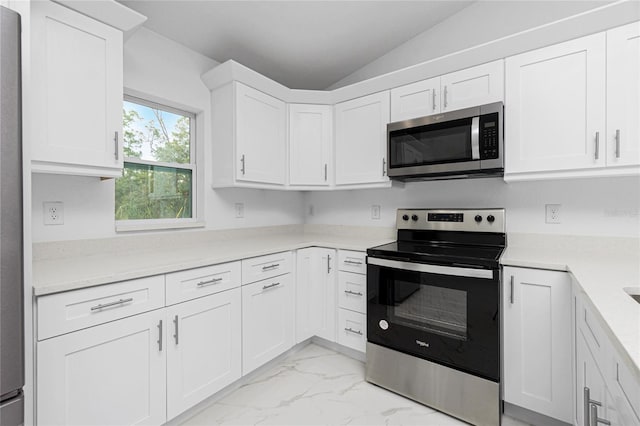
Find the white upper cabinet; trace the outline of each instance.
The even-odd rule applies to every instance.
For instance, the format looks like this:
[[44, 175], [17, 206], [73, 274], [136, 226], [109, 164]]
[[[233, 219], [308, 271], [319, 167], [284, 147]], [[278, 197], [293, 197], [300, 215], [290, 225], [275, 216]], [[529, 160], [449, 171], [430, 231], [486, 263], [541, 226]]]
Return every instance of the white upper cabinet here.
[[608, 166], [640, 165], [640, 29], [640, 24], [636, 22], [607, 32], [607, 101], [606, 162]]
[[120, 177], [123, 164], [122, 135], [123, 65], [123, 49], [122, 32], [57, 4], [46, 1], [32, 2], [31, 31], [32, 108], [33, 134], [32, 159], [32, 171], [106, 177]]
[[331, 105], [293, 104], [289, 104], [289, 181], [290, 185], [328, 186], [332, 181], [333, 169], [332, 153], [333, 137], [333, 111]]
[[285, 103], [273, 97], [238, 82], [234, 82], [212, 91], [212, 103], [213, 187], [241, 186], [258, 187], [283, 186], [285, 182], [286, 168], [286, 107]]
[[390, 90], [391, 114], [391, 122], [399, 121], [435, 114], [440, 112], [440, 77], [437, 77], [420, 81]]
[[391, 90], [391, 122], [421, 117], [437, 113], [481, 105], [504, 100], [504, 60], [498, 60], [492, 62], [403, 86]]
[[504, 98], [504, 60], [498, 60], [492, 62], [443, 75], [440, 82], [441, 92], [441, 110], [444, 112], [471, 107], [494, 102], [502, 101]]
[[386, 159], [386, 127], [390, 118], [390, 99], [389, 91], [386, 91], [340, 103], [335, 105], [335, 181], [336, 185], [364, 184], [388, 182]]
[[605, 145], [605, 52], [605, 33], [600, 33], [507, 58], [506, 64], [505, 141], [507, 150], [505, 173], [538, 172], [593, 168], [605, 165], [606, 150]]

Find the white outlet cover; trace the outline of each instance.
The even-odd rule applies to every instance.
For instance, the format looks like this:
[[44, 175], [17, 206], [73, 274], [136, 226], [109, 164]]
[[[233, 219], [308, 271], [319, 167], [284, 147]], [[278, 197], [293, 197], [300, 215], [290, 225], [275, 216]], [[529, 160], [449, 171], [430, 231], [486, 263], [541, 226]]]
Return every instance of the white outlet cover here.
[[64, 206], [62, 202], [43, 202], [43, 221], [45, 225], [60, 225], [64, 224]]
[[561, 204], [545, 204], [545, 222], [551, 224], [557, 224], [561, 223]]
[[236, 203], [235, 206], [236, 218], [244, 218], [244, 203]]
[[377, 220], [381, 219], [380, 218], [380, 205], [372, 205], [371, 210], [371, 218]]

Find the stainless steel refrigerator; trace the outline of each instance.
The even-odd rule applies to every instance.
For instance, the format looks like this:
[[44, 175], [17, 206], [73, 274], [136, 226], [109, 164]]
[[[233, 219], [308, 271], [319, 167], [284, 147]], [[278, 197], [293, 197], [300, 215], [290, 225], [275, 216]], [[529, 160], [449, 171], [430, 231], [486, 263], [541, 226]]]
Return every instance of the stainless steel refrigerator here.
[[20, 16], [12, 10], [0, 6], [0, 426], [22, 425], [24, 420], [24, 404], [22, 388], [24, 384], [23, 281], [23, 229], [22, 206], [22, 154], [21, 89]]

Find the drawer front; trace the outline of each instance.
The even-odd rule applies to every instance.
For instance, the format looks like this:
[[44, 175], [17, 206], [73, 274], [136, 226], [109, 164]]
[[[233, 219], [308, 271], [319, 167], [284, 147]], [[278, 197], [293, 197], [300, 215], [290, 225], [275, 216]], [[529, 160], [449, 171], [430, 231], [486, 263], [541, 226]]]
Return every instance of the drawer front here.
[[366, 352], [366, 315], [344, 309], [339, 309], [338, 314], [338, 343], [342, 345], [361, 352]]
[[37, 299], [38, 313], [38, 341], [55, 336], [163, 307], [165, 303], [165, 277], [162, 275], [99, 286], [41, 297]]
[[252, 258], [242, 260], [242, 285], [288, 273], [292, 271], [292, 253], [290, 251]]
[[365, 275], [341, 271], [339, 272], [338, 297], [339, 307], [364, 314], [366, 313], [366, 275]]
[[621, 399], [620, 405], [628, 405], [631, 409], [634, 415], [634, 422], [627, 424], [640, 424], [640, 379], [616, 356], [614, 360], [614, 373], [615, 383], [613, 387], [617, 394], [621, 396], [620, 401]]
[[171, 305], [196, 298], [221, 292], [241, 285], [241, 263], [238, 261], [172, 273], [166, 275], [166, 297], [167, 305]]
[[366, 274], [366, 253], [357, 251], [339, 250], [338, 254], [338, 258], [339, 262], [338, 269], [341, 271], [357, 273], [362, 274]]
[[584, 298], [586, 297], [584, 294], [578, 299], [576, 319], [578, 326], [583, 335], [596, 362], [600, 369], [603, 370], [606, 364], [606, 352], [608, 344], [607, 338], [600, 324], [600, 320], [595, 315], [592, 309]]

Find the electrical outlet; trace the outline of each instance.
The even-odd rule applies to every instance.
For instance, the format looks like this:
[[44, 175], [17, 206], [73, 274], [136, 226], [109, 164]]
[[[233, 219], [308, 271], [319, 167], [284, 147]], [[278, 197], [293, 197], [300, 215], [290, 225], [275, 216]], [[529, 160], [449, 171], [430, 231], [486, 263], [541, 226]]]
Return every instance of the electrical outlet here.
[[371, 208], [371, 218], [377, 220], [381, 219], [380, 218], [380, 205], [372, 205]]
[[308, 215], [310, 216], [314, 216], [314, 205], [312, 204], [308, 206]]
[[235, 206], [235, 212], [236, 218], [244, 218], [244, 203], [236, 203]]
[[64, 224], [64, 210], [62, 202], [43, 202], [43, 207], [44, 225], [60, 225]]
[[546, 223], [557, 224], [561, 223], [560, 217], [561, 209], [561, 204], [546, 204], [545, 206], [546, 210], [546, 214], [545, 219]]

